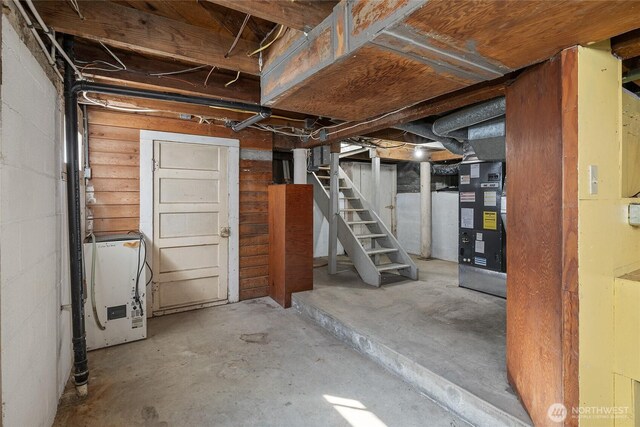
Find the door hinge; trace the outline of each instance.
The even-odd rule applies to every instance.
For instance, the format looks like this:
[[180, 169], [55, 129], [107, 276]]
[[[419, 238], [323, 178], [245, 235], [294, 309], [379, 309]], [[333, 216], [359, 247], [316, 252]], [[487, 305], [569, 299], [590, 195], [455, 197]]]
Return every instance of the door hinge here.
[[154, 159], [152, 159], [153, 168], [153, 172], [155, 172], [159, 167], [158, 162]]

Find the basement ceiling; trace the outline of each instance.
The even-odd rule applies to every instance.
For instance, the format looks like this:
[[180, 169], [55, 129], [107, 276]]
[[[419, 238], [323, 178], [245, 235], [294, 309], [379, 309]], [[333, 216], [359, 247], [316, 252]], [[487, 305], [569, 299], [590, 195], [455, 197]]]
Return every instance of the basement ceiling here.
[[[47, 24], [58, 32], [76, 35], [79, 64], [91, 80], [269, 105], [290, 117], [325, 117], [349, 121], [364, 121], [385, 113], [386, 127], [418, 118], [420, 110], [439, 113], [449, 104], [461, 107], [467, 102], [477, 102], [497, 94], [513, 71], [547, 59], [566, 47], [603, 40], [639, 28], [640, 3], [635, 1], [481, 1], [371, 0], [335, 1], [192, 0], [188, 1], [155, 0], [79, 1], [79, 12], [67, 1], [35, 0], [36, 6]], [[628, 65], [632, 63], [631, 54], [640, 50], [640, 34], [614, 39]], [[359, 135], [382, 129], [379, 121], [374, 128], [357, 125]], [[487, 82], [499, 89], [464, 93]], [[343, 132], [331, 131], [335, 139]], [[388, 114], [402, 108], [402, 114]], [[328, 123], [316, 120], [317, 126]]]
[[380, 2], [361, 1], [341, 2], [327, 19], [307, 36], [299, 35], [297, 39], [288, 41], [288, 47], [271, 58], [261, 77], [262, 104], [345, 120], [360, 120], [454, 91], [481, 82], [491, 80], [546, 59], [568, 46], [599, 41], [636, 28], [639, 24], [640, 3], [633, 1], [605, 2], [543, 1], [425, 1], [391, 0]]

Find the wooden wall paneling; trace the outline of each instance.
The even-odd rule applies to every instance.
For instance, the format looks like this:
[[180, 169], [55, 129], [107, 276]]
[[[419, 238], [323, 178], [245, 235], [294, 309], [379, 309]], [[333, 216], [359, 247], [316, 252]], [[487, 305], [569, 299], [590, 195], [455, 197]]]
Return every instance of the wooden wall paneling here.
[[508, 190], [507, 277], [507, 371], [510, 382], [520, 397], [535, 425], [549, 425], [548, 408], [553, 403], [577, 404], [577, 293], [573, 292], [577, 283], [577, 225], [572, 217], [577, 206], [577, 117], [574, 110], [577, 104], [575, 52], [566, 52], [523, 73], [507, 91], [506, 133]]
[[[163, 116], [115, 112], [95, 107], [89, 107], [89, 145], [92, 175], [89, 185], [94, 190], [87, 205], [94, 217], [94, 228], [97, 233], [125, 232], [139, 227], [139, 131], [143, 129], [239, 139], [241, 149], [262, 150], [272, 151], [272, 137], [270, 133], [251, 130], [235, 133], [221, 126], [204, 124]], [[240, 299], [268, 296], [268, 255], [269, 251], [267, 187], [272, 181], [272, 164], [268, 161], [246, 160], [240, 159], [240, 230]]]
[[[240, 159], [240, 263], [241, 267], [240, 296], [241, 300], [258, 297], [268, 296], [268, 255], [269, 251], [268, 234], [269, 230], [268, 219], [267, 189], [272, 180], [272, 163], [267, 161], [250, 160]], [[255, 149], [256, 145], [247, 140], [242, 148]]]

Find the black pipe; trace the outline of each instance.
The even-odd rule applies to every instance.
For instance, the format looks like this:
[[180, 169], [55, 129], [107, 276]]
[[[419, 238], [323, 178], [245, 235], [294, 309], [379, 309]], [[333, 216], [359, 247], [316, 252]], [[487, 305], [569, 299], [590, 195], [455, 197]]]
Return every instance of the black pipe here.
[[92, 82], [82, 80], [75, 83], [73, 87], [74, 93], [83, 92], [97, 93], [158, 100], [165, 101], [181, 102], [185, 103], [241, 110], [258, 114], [263, 114], [265, 118], [271, 116], [271, 108], [258, 105], [213, 98], [202, 97], [170, 92], [164, 92], [111, 85]]
[[[85, 394], [89, 375], [87, 356], [84, 315], [83, 292], [82, 244], [81, 231], [81, 211], [78, 139], [77, 93], [74, 89], [75, 85], [75, 76], [73, 68], [66, 63], [64, 77], [65, 121], [65, 143], [67, 158], [67, 196], [69, 239], [71, 299], [74, 365], [74, 383], [81, 394]], [[65, 34], [63, 42], [65, 52], [73, 59], [73, 37]]]

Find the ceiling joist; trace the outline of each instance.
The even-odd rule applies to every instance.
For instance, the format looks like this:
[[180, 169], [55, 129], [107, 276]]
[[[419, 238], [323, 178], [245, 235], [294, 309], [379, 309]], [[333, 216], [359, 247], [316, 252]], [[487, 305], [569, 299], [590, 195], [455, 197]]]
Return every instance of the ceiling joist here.
[[337, 1], [329, 0], [304, 1], [278, 0], [267, 1], [261, 0], [207, 0], [213, 3], [257, 17], [298, 30], [308, 32], [322, 22], [326, 17], [330, 15]]
[[67, 3], [41, 0], [35, 3], [46, 24], [57, 31], [104, 43], [108, 45], [156, 56], [170, 58], [192, 64], [212, 65], [225, 69], [256, 75], [260, 73], [257, 57], [248, 57], [247, 53], [258, 49], [258, 44], [240, 39], [233, 53], [225, 59], [225, 55], [234, 42], [234, 37], [210, 31], [204, 28], [144, 12], [131, 8], [105, 1], [90, 2], [90, 7], [83, 8], [84, 19], [80, 19], [78, 15]]
[[[126, 70], [103, 48], [85, 43], [76, 43], [74, 48], [76, 59], [83, 62], [78, 65], [83, 73], [97, 81], [146, 89], [157, 90], [169, 90], [179, 93], [190, 95], [212, 97], [258, 104], [260, 100], [260, 94], [259, 81], [252, 77], [246, 77], [242, 76], [232, 84], [225, 85], [236, 77], [235, 73], [223, 72], [217, 69], [212, 71], [210, 66], [187, 72], [180, 72], [193, 66], [151, 58], [121, 50], [110, 49], [124, 65]], [[107, 62], [121, 68], [108, 66]]]
[[501, 96], [504, 96], [506, 87], [514, 78], [513, 73], [506, 76], [487, 83], [483, 83], [413, 105], [394, 112], [384, 114], [368, 120], [360, 121], [346, 122], [336, 126], [329, 127], [323, 132], [317, 132], [314, 140], [308, 144], [302, 144], [304, 148], [321, 145], [325, 145], [345, 139], [368, 134], [426, 117], [436, 115]]
[[612, 51], [615, 55], [624, 60], [640, 56], [640, 29], [635, 30], [613, 38], [611, 41], [611, 45]]

